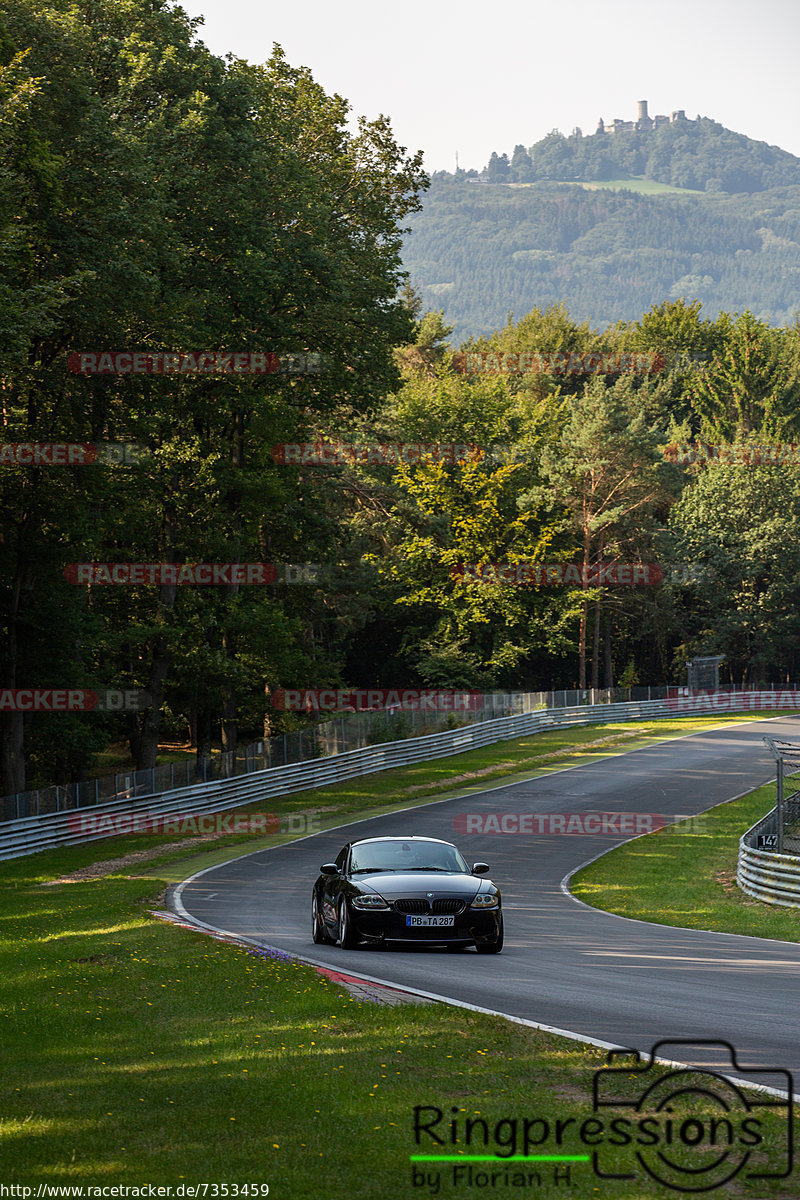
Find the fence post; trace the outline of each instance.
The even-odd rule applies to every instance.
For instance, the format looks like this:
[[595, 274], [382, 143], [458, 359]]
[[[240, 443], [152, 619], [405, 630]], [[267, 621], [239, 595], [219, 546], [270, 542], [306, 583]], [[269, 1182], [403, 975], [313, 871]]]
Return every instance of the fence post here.
[[783, 807], [783, 759], [779, 754], [777, 762], [777, 772], [776, 779], [777, 787], [776, 810], [777, 850], [778, 853], [783, 853], [784, 820]]

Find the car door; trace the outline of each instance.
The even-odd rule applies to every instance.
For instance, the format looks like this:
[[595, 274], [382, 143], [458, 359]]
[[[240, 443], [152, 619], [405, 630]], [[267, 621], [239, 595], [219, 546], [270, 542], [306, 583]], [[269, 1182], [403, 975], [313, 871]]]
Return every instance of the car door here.
[[324, 920], [331, 930], [336, 931], [338, 920], [337, 908], [338, 899], [344, 883], [346, 866], [348, 861], [350, 847], [348, 843], [339, 853], [334, 861], [338, 870], [338, 875], [326, 876], [323, 888], [323, 912]]

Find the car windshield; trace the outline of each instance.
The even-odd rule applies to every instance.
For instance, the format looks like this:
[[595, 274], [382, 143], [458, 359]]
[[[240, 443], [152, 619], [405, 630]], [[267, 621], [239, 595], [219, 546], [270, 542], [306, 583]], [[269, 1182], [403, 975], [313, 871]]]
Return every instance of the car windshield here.
[[454, 873], [469, 873], [469, 866], [455, 847], [446, 843], [399, 841], [389, 842], [370, 842], [352, 847], [351, 870], [354, 874], [376, 871], [430, 871]]

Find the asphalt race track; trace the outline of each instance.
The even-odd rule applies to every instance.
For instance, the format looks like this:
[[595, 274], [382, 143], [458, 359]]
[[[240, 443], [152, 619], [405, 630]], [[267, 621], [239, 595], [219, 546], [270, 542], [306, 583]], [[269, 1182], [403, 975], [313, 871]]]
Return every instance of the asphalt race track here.
[[[630, 836], [623, 834], [464, 834], [453, 823], [466, 813], [572, 813], [595, 812], [695, 814], [773, 779], [775, 766], [761, 740], [765, 733], [780, 738], [800, 738], [799, 718], [781, 718], [702, 733], [537, 779], [489, 789], [403, 813], [375, 818], [235, 860], [205, 872], [179, 888], [178, 910], [210, 926], [293, 952], [344, 971], [351, 971], [618, 1045], [647, 1051], [660, 1038], [725, 1039], [735, 1045], [742, 1065], [789, 1068], [800, 1080], [800, 945], [754, 938], [679, 929], [619, 918], [585, 906], [562, 889], [562, 880], [575, 869]], [[412, 833], [455, 841], [469, 861], [486, 860], [504, 896], [505, 948], [498, 957], [430, 950], [358, 949], [351, 951], [311, 943], [309, 896], [321, 862], [333, 859], [344, 842], [365, 835]], [[736, 1074], [722, 1056], [712, 1050], [693, 1061]]]

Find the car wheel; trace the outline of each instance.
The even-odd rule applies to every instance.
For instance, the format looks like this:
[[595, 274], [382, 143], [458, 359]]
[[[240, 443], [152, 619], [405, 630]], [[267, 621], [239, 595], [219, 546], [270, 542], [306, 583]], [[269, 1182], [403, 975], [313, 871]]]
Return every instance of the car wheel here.
[[332, 940], [326, 930], [318, 904], [316, 892], [312, 893], [312, 939], [315, 944], [330, 944]]
[[504, 933], [502, 919], [501, 919], [499, 931], [497, 938], [492, 941], [476, 944], [476, 949], [479, 954], [494, 954], [498, 953], [502, 950], [504, 942]]
[[338, 943], [341, 948], [348, 949], [354, 948], [358, 942], [352, 926], [348, 906], [345, 898], [341, 897], [339, 901], [338, 910]]

